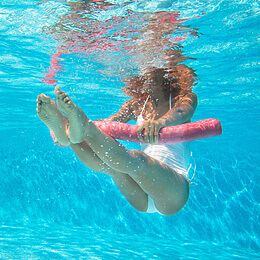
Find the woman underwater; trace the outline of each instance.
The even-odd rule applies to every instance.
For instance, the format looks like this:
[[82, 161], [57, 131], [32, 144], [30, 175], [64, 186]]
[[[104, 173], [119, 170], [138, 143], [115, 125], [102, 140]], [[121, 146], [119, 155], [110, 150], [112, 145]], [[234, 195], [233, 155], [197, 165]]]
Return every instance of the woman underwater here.
[[139, 138], [147, 143], [143, 147], [143, 151], [135, 150], [128, 150], [117, 141], [101, 132], [80, 108], [71, 100], [69, 96], [58, 87], [55, 87], [56, 103], [47, 96], [41, 93], [37, 98], [37, 113], [40, 118], [55, 135], [57, 142], [63, 146], [70, 146], [82, 162], [95, 171], [108, 173], [130, 204], [138, 210], [144, 212], [158, 212], [164, 215], [172, 215], [182, 209], [189, 198], [189, 180], [188, 176], [190, 153], [187, 143], [183, 143], [168, 145], [157, 145], [159, 131], [161, 127], [182, 124], [190, 121], [197, 105], [197, 96], [191, 91], [194, 80], [194, 72], [185, 65], [176, 65], [171, 69], [150, 67], [143, 72], [141, 76], [137, 76], [126, 80], [126, 86], [123, 91], [133, 98], [124, 103], [118, 113], [104, 120], [127, 122], [134, 119], [139, 125]]

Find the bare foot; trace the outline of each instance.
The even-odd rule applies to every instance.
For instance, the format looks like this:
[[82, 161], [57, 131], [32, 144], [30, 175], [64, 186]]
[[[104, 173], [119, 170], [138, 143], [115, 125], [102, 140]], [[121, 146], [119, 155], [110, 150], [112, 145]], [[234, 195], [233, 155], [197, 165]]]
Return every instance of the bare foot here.
[[55, 102], [49, 97], [44, 94], [41, 94], [37, 96], [37, 103], [36, 110], [39, 117], [45, 124], [49, 129], [53, 131], [58, 142], [60, 144], [63, 146], [68, 146], [69, 144], [70, 143], [66, 133], [66, 127], [67, 121], [65, 117], [63, 117], [63, 116], [57, 108]]
[[69, 96], [58, 87], [55, 87], [55, 92], [57, 100], [57, 104], [61, 112], [68, 118], [69, 122], [69, 127], [68, 131], [70, 142], [74, 144], [79, 143], [81, 143], [85, 138], [86, 133], [89, 125], [89, 120], [83, 111], [75, 105], [75, 104], [69, 97]]

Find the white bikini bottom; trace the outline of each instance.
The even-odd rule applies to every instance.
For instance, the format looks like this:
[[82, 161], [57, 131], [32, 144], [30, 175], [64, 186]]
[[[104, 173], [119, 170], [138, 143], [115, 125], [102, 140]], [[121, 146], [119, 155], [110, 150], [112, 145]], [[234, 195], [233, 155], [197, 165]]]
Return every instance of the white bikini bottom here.
[[157, 209], [154, 203], [154, 201], [148, 194], [148, 207], [146, 212], [149, 213], [153, 213], [157, 212], [157, 213], [161, 214]]

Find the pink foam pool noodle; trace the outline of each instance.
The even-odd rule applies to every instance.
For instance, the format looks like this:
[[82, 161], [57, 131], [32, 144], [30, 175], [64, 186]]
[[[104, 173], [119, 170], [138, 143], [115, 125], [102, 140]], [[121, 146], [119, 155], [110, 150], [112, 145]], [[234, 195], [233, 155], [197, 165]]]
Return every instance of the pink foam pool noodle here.
[[[159, 143], [166, 143], [171, 144], [188, 141], [220, 135], [222, 133], [222, 129], [220, 121], [216, 119], [205, 119], [207, 120], [202, 120], [195, 122], [188, 123], [175, 126], [170, 126], [162, 128], [159, 133]], [[138, 125], [131, 125], [123, 123], [114, 122], [103, 120], [105, 121], [94, 121], [95, 125], [99, 127], [99, 129], [108, 135], [116, 139], [126, 140], [134, 142], [140, 142], [138, 138], [137, 133]]]

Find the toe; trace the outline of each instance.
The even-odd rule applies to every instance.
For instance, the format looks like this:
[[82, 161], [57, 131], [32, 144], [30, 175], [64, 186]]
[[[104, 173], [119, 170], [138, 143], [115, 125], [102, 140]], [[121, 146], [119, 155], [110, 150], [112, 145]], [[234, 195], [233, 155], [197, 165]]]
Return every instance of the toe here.
[[60, 87], [56, 86], [54, 90], [55, 95], [56, 94], [60, 91]]
[[64, 93], [66, 93], [59, 88], [60, 87], [55, 87], [55, 90], [54, 91], [57, 96], [59, 96], [63, 94]]
[[36, 105], [38, 106], [42, 104], [42, 101], [38, 96], [36, 100]]
[[39, 94], [37, 97], [36, 101], [39, 102], [43, 101], [42, 100], [42, 94]]
[[69, 96], [64, 92], [63, 93], [59, 95], [59, 97], [62, 101], [63, 100]]
[[66, 103], [69, 103], [67, 102], [71, 101], [69, 97], [67, 96], [66, 96], [63, 101]]
[[51, 99], [50, 97], [42, 93], [43, 94], [38, 95], [37, 99], [39, 102], [46, 103], [50, 103]]
[[66, 103], [68, 107], [69, 108], [71, 109], [75, 107], [72, 101], [70, 100]]
[[61, 90], [60, 87], [56, 86], [54, 90], [54, 92], [57, 96], [65, 92]]
[[70, 104], [70, 105], [73, 104], [72, 100], [70, 98], [67, 93], [63, 92], [62, 91], [60, 95], [58, 95], [58, 97], [59, 103], [67, 105]]
[[38, 106], [37, 104], [36, 108], [36, 112], [39, 113], [41, 110], [41, 106]]
[[60, 92], [57, 96], [57, 99], [62, 102], [64, 102], [64, 100], [67, 96], [68, 95], [64, 92]]

